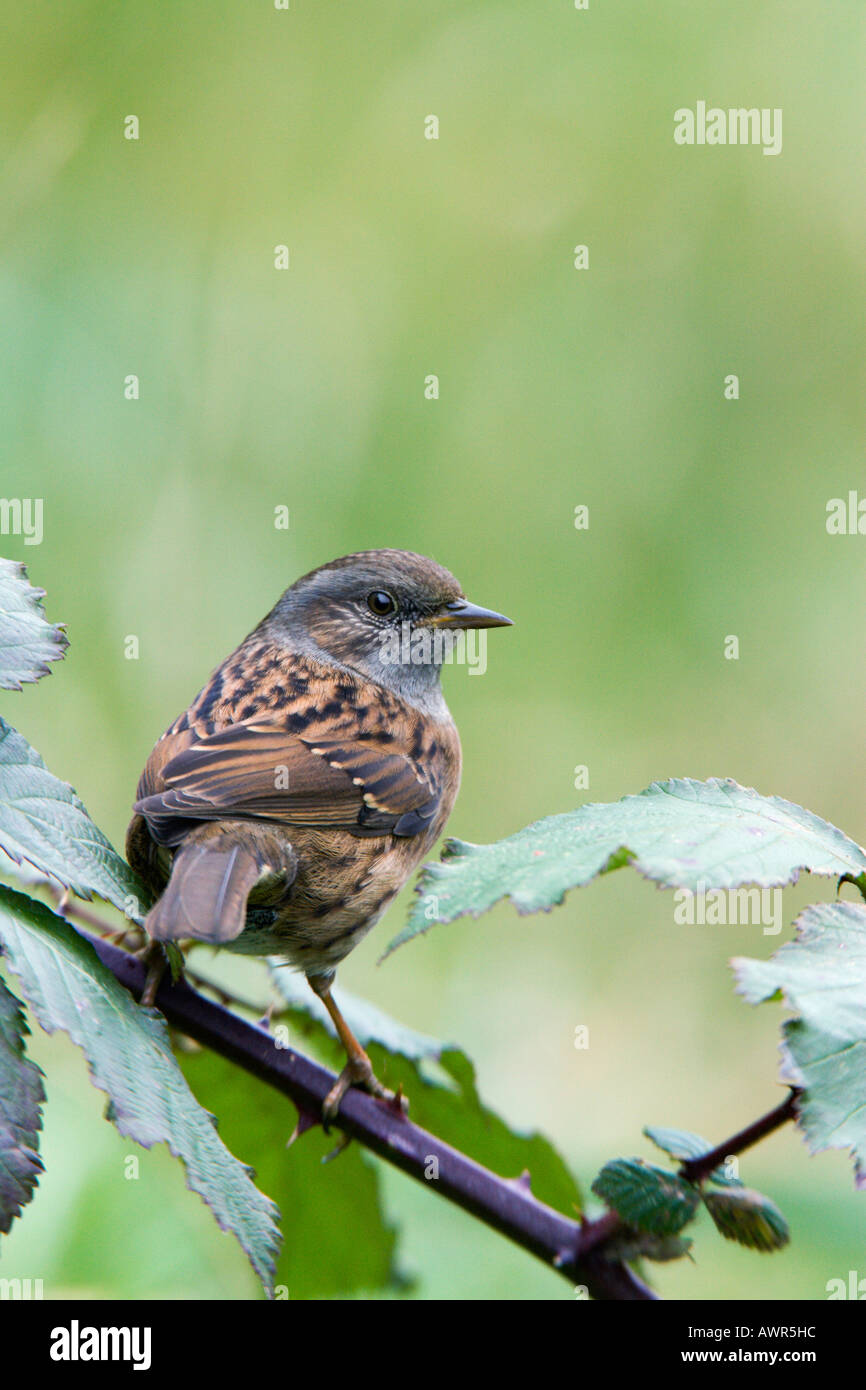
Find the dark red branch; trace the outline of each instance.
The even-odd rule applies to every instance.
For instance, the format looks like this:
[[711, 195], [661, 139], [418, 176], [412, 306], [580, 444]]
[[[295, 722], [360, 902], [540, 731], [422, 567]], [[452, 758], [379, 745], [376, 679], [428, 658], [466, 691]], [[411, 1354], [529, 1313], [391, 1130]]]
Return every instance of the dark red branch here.
[[728, 1157], [734, 1156], [751, 1147], [785, 1124], [796, 1118], [798, 1102], [802, 1092], [793, 1087], [785, 1101], [752, 1124], [706, 1153], [683, 1163], [679, 1171], [681, 1177], [693, 1182], [701, 1181], [723, 1164]]
[[[608, 1216], [581, 1225], [535, 1199], [523, 1184], [503, 1179], [417, 1126], [390, 1107], [354, 1088], [343, 1099], [335, 1124], [373, 1152], [526, 1249], [576, 1285], [584, 1285], [593, 1298], [603, 1300], [650, 1300], [657, 1296], [622, 1262], [604, 1257], [603, 1241], [610, 1233]], [[276, 1047], [273, 1036], [195, 991], [183, 980], [174, 985], [165, 980], [157, 991], [156, 1004], [172, 1025], [288, 1096], [301, 1112], [317, 1114], [335, 1079], [331, 1072], [290, 1049]], [[83, 931], [105, 965], [137, 997], [144, 986], [145, 969], [135, 956]], [[438, 1159], [438, 1180], [425, 1178], [432, 1157]]]

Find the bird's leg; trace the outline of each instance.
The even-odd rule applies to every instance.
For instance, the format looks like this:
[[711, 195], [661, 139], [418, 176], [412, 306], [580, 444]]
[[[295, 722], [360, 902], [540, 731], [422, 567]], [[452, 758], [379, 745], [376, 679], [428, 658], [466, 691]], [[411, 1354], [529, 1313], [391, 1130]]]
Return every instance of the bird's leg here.
[[[184, 979], [185, 975], [184, 952], [197, 943], [195, 939], [169, 940], [165, 943], [148, 937], [146, 943], [142, 948], [131, 952], [146, 968], [145, 982], [140, 998], [141, 1004], [151, 1007], [155, 1006], [155, 998], [168, 965], [171, 970], [171, 977], [173, 982]], [[223, 996], [218, 987], [203, 980], [199, 982], [221, 995], [224, 1002], [245, 1002], [240, 1000], [233, 1000], [233, 996]]]
[[[376, 1078], [369, 1058], [344, 1019], [330, 992], [334, 976], [333, 972], [325, 975], [308, 975], [307, 979], [312, 989], [322, 1001], [333, 1023], [347, 1056], [347, 1063], [325, 1099], [322, 1110], [323, 1126], [327, 1132], [330, 1124], [336, 1116], [343, 1097], [352, 1086], [359, 1086], [373, 1095], [387, 1101], [395, 1101], [395, 1095]], [[399, 1100], [400, 1107], [405, 1113], [409, 1105], [401, 1094]]]
[[146, 1007], [153, 1007], [156, 994], [165, 972], [168, 963], [166, 953], [159, 942], [151, 940], [142, 950], [134, 953], [146, 967], [146, 975], [145, 982], [139, 1002]]

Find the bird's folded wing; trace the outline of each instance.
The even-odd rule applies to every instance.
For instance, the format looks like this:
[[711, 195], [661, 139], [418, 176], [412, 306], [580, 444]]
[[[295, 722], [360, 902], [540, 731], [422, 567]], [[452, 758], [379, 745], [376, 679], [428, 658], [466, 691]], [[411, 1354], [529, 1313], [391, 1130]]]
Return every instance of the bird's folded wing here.
[[291, 825], [342, 828], [359, 835], [387, 834], [414, 835], [426, 828], [435, 814], [441, 794], [434, 773], [425, 773], [406, 755], [372, 740], [346, 738], [321, 740], [288, 732], [284, 724], [247, 720], [199, 737], [191, 730], [169, 734], [155, 748], [141, 781], [135, 810], [145, 817], [154, 839], [166, 844], [176, 843], [192, 821], [234, 817], [258, 817]]

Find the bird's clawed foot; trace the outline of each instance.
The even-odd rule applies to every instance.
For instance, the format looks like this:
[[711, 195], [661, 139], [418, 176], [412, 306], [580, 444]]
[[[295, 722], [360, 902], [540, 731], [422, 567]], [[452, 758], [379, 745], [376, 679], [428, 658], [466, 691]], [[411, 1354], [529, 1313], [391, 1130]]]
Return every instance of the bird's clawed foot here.
[[395, 1093], [384, 1086], [375, 1075], [369, 1056], [360, 1048], [357, 1053], [351, 1056], [325, 1099], [322, 1109], [322, 1123], [326, 1134], [335, 1119], [344, 1096], [351, 1087], [356, 1086], [363, 1089], [376, 1098], [384, 1100], [404, 1115], [408, 1113], [408, 1100], [402, 1092], [402, 1087]]

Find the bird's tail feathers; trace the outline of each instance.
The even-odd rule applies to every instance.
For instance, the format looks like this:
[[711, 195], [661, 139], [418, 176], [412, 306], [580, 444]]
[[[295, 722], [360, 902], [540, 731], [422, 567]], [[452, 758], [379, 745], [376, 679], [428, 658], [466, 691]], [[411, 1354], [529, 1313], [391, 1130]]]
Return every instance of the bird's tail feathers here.
[[145, 925], [150, 937], [162, 941], [189, 938], [220, 944], [233, 940], [244, 930], [249, 895], [258, 884], [270, 878], [279, 878], [288, 889], [297, 871], [297, 859], [288, 841], [270, 828], [248, 822], [223, 822], [203, 824], [188, 835], [174, 856], [170, 878], [161, 897], [148, 914]]

